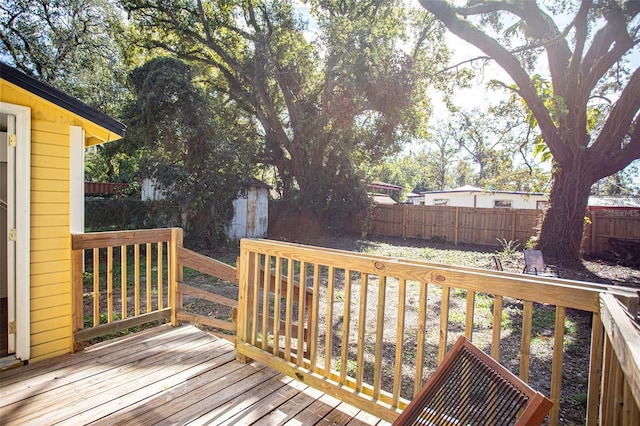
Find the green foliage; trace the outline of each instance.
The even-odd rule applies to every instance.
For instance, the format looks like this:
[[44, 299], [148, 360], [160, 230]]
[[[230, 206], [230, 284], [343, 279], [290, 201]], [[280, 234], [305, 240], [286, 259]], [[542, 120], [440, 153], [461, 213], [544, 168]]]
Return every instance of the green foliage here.
[[424, 89], [428, 78], [447, 79], [448, 73], [435, 74], [439, 61], [432, 60], [436, 52], [444, 59], [446, 50], [439, 41], [444, 33], [425, 12], [400, 1], [372, 1], [354, 2], [312, 1], [310, 11], [317, 26], [311, 33], [291, 1], [221, 2], [203, 2], [200, 10], [196, 2], [171, 2], [128, 0], [123, 2], [141, 44], [151, 49], [158, 49], [187, 61], [197, 70], [209, 97], [220, 101], [220, 117], [226, 116], [226, 109], [244, 112], [244, 128], [259, 133], [264, 143], [256, 161], [266, 169], [276, 170], [274, 186], [296, 208], [311, 210], [331, 226], [340, 222], [343, 218], [366, 208], [365, 188], [360, 182], [359, 165], [373, 163], [397, 152], [403, 142], [422, 131], [426, 116]]
[[8, 61], [27, 74], [37, 78], [97, 108], [109, 113], [117, 112], [127, 93], [123, 89], [126, 72], [122, 53], [124, 45], [122, 17], [116, 5], [111, 0], [62, 0], [58, 1], [42, 0], [4, 0], [0, 9], [0, 40], [4, 61]]
[[516, 241], [497, 238], [497, 240], [500, 244], [501, 248], [497, 253], [503, 256], [508, 257], [516, 253], [520, 250], [520, 243]]
[[138, 179], [150, 178], [160, 185], [166, 198], [167, 203], [177, 207], [172, 211], [181, 216], [181, 220], [175, 224], [175, 215], [166, 216], [167, 221], [164, 226], [180, 226], [185, 228], [185, 239], [189, 245], [210, 247], [225, 240], [225, 229], [233, 214], [232, 202], [238, 195], [251, 176], [252, 168], [250, 164], [254, 157], [256, 135], [239, 125], [238, 120], [244, 120], [233, 108], [224, 109], [224, 105], [205, 96], [205, 91], [195, 83], [195, 70], [185, 62], [169, 57], [158, 57], [135, 69], [130, 76], [130, 81], [137, 98], [127, 108], [127, 117], [130, 125], [126, 140], [132, 146], [137, 148], [140, 156]]
[[86, 198], [85, 203], [85, 227], [88, 232], [133, 229], [146, 229], [160, 227], [180, 226], [181, 222], [179, 215], [179, 209], [169, 201], [156, 201], [152, 202], [131, 198]]

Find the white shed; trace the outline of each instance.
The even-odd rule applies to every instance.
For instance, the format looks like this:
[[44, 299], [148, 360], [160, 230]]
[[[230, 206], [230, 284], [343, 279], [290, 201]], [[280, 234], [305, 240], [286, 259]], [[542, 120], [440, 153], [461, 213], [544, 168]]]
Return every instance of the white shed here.
[[239, 195], [237, 199], [233, 201], [234, 211], [234, 217], [228, 228], [227, 233], [228, 238], [232, 240], [238, 240], [242, 238], [263, 238], [267, 236], [268, 228], [268, 208], [269, 192], [271, 188], [269, 185], [254, 178], [246, 189], [246, 193]]
[[424, 192], [424, 205], [434, 205], [460, 207], [485, 208], [503, 208], [526, 209], [544, 209], [548, 202], [548, 196], [542, 193], [532, 193], [512, 191], [505, 191], [485, 190], [471, 186], [465, 186], [450, 190]]

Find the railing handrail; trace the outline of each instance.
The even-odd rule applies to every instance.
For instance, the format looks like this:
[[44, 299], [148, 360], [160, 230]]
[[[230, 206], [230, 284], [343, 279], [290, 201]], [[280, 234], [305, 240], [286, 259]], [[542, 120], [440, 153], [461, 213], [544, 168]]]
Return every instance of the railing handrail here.
[[[331, 249], [327, 249], [259, 239], [243, 239], [242, 242], [247, 250], [251, 251], [255, 250], [261, 253], [289, 258], [297, 261], [316, 262], [320, 256], [325, 264], [330, 264], [337, 268], [357, 270], [361, 272], [399, 277], [414, 281], [427, 281], [439, 285], [453, 285], [465, 275], [478, 278], [491, 279], [495, 291], [503, 296], [549, 304], [561, 304], [567, 308], [577, 309], [594, 313], [599, 311], [599, 293], [606, 290], [599, 287], [577, 285], [574, 281], [552, 280], [547, 278], [520, 274], [500, 273], [477, 268], [454, 266], [417, 260], [410, 260]], [[474, 291], [487, 291], [485, 287], [471, 281], [462, 288]], [[539, 287], [535, 289], [530, 288], [527, 283], [535, 282]], [[572, 297], [566, 297], [566, 292], [570, 292]]]
[[185, 248], [182, 246], [177, 246], [177, 262], [181, 265], [198, 271], [237, 285], [238, 284], [237, 269], [232, 266], [201, 254]]
[[151, 243], [166, 242], [171, 240], [171, 233], [179, 228], [159, 228], [155, 229], [147, 229], [133, 230], [96, 232], [71, 234], [72, 240], [72, 250], [77, 250], [120, 246]]

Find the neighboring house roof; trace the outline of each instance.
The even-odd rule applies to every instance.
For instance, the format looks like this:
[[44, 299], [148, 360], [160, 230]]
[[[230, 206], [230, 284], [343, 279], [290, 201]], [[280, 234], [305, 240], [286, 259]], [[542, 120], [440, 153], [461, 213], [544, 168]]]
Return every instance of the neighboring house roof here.
[[640, 208], [640, 196], [590, 196], [588, 200], [588, 207], [604, 207], [627, 208]]
[[389, 190], [394, 190], [401, 191], [402, 187], [400, 186], [382, 182], [372, 182], [367, 185], [367, 186], [371, 188]]
[[122, 137], [124, 136], [126, 126], [120, 122], [74, 98], [34, 78], [27, 75], [4, 63], [0, 62], [0, 78], [1, 78], [35, 95], [88, 120]]
[[269, 190], [274, 189], [270, 185], [256, 178], [251, 178], [247, 184], [246, 185], [247, 188], [253, 187], [258, 188], [264, 188]]
[[436, 194], [459, 193], [463, 192], [474, 193], [478, 193], [476, 192], [485, 193], [505, 194], [526, 195], [546, 195], [542, 193], [533, 193], [518, 191], [505, 191], [486, 189], [482, 189], [474, 186], [466, 185], [461, 187], [453, 189], [448, 190], [436, 191], [429, 191], [421, 192], [421, 194]]
[[375, 204], [388, 205], [395, 205], [398, 203], [397, 202], [387, 195], [383, 194], [370, 194], [370, 195], [372, 199]]

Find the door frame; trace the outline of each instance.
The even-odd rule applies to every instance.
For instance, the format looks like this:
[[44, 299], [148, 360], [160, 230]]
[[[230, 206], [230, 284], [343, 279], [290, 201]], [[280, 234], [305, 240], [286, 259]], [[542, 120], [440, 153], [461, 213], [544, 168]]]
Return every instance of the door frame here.
[[9, 322], [15, 322], [15, 334], [9, 336], [9, 351], [15, 353], [16, 358], [24, 361], [30, 359], [30, 235], [30, 206], [31, 126], [31, 111], [29, 107], [0, 102], [0, 112], [16, 117], [16, 135], [15, 170], [15, 195], [8, 194], [10, 201], [12, 196], [15, 196], [15, 220], [16, 232], [15, 251], [11, 246], [8, 251], [9, 263], [15, 262], [15, 278], [9, 275], [8, 286], [8, 304]]

